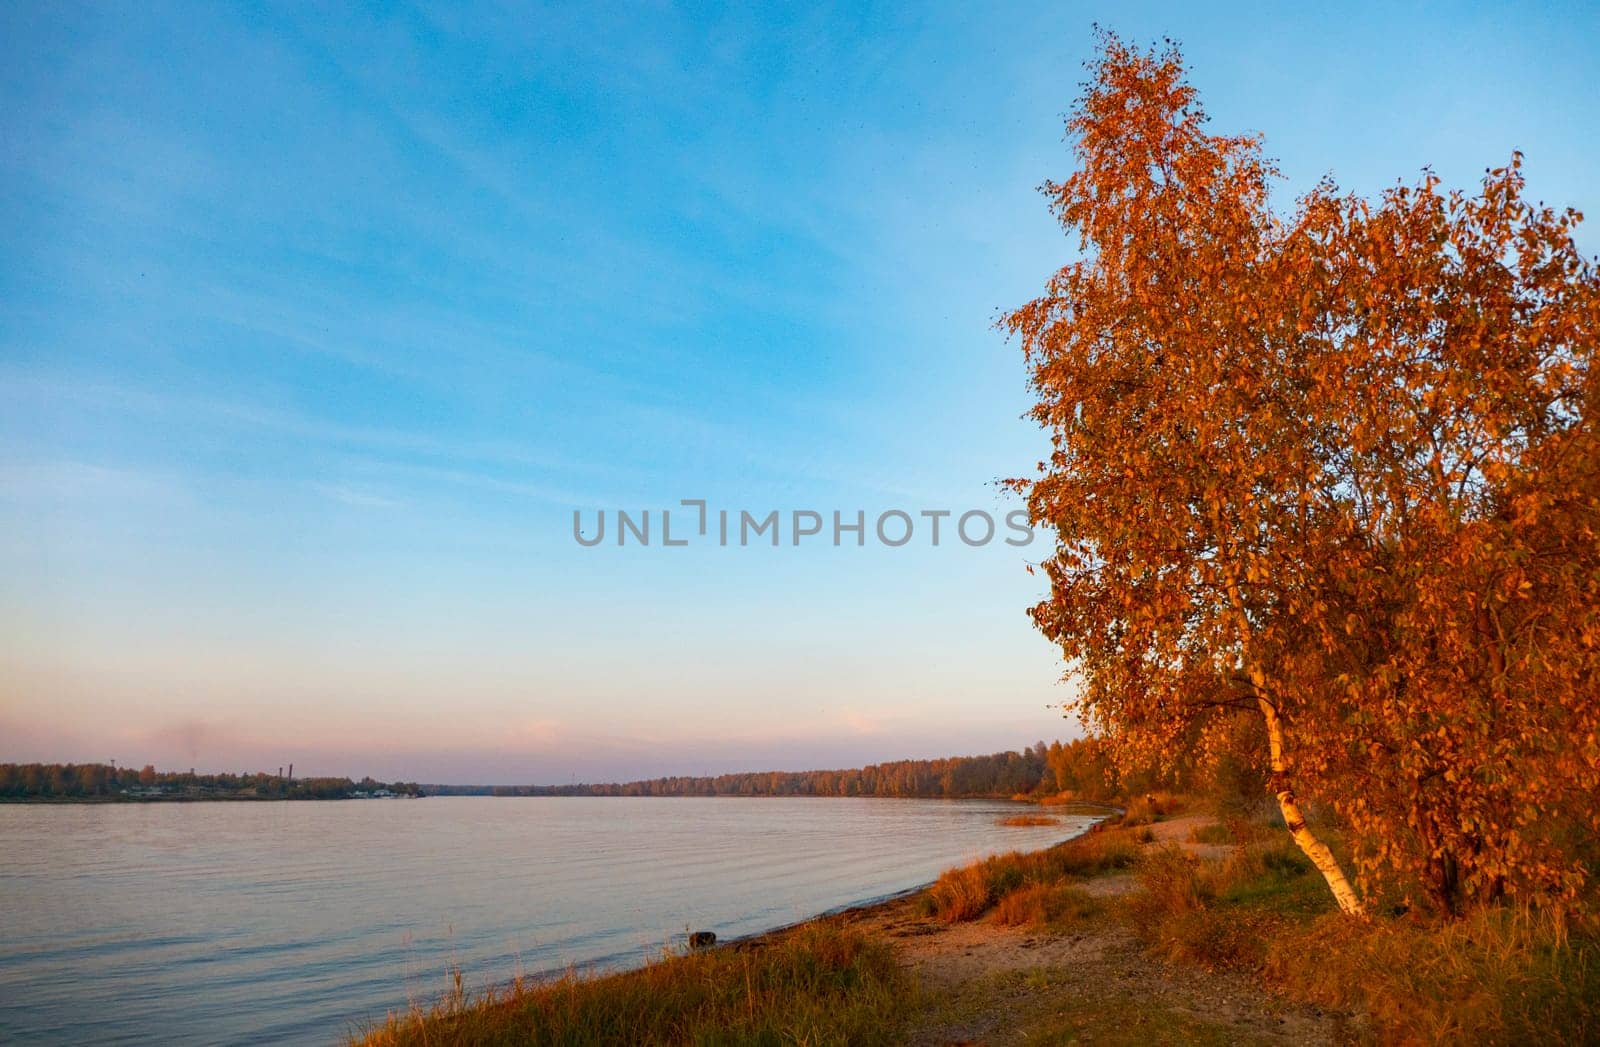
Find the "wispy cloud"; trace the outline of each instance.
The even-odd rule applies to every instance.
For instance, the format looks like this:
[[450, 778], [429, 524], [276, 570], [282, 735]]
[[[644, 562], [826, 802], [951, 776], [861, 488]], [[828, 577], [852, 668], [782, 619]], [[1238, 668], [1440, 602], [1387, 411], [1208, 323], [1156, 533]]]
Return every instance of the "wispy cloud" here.
[[188, 498], [188, 491], [175, 475], [167, 472], [119, 467], [69, 460], [0, 460], [0, 497], [24, 501], [46, 500], [57, 501], [113, 499], [120, 501], [135, 499], [172, 503]]
[[313, 484], [314, 489], [336, 502], [358, 508], [389, 509], [400, 507], [406, 503], [399, 500], [338, 485], [320, 484]]

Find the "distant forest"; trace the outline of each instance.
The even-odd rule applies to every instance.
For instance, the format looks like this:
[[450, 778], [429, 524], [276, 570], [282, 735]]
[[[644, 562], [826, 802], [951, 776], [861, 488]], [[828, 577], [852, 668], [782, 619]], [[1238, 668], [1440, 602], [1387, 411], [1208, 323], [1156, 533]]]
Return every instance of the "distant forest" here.
[[139, 769], [102, 764], [0, 764], [0, 799], [69, 801], [296, 800], [344, 799], [386, 795], [415, 796], [423, 794], [416, 783], [383, 783], [367, 778], [358, 782], [347, 778], [295, 778], [267, 773], [221, 774], [197, 774], [188, 772], [158, 772], [151, 764]]
[[103, 802], [126, 801], [349, 799], [376, 796], [470, 795], [515, 796], [796, 796], [932, 798], [984, 798], [1065, 793], [1087, 800], [1111, 798], [1123, 789], [1143, 789], [1145, 783], [1118, 779], [1102, 743], [1093, 738], [1038, 744], [1024, 749], [976, 756], [896, 761], [840, 770], [746, 772], [709, 777], [669, 777], [631, 782], [538, 786], [459, 786], [322, 777], [300, 778], [273, 773], [199, 774], [97, 764], [0, 764], [0, 800]]
[[423, 785], [422, 790], [429, 795], [562, 796], [790, 796], [944, 798], [1006, 797], [1068, 791], [1088, 800], [1112, 795], [1116, 784], [1101, 744], [1082, 739], [1067, 742], [1039, 743], [1026, 749], [985, 755], [924, 760], [903, 760], [844, 770], [744, 772], [710, 777], [667, 777], [623, 783], [579, 784], [551, 786], [469, 786]]

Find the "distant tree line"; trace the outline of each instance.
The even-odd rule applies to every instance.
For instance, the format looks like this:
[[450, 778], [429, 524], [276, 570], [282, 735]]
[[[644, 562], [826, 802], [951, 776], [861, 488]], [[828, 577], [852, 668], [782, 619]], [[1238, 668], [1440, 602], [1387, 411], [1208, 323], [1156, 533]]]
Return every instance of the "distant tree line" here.
[[796, 796], [924, 798], [998, 798], [1067, 795], [1077, 799], [1107, 801], [1156, 789], [1176, 789], [1251, 796], [1261, 783], [1239, 769], [1229, 750], [1164, 771], [1119, 769], [1104, 739], [1088, 737], [984, 755], [886, 762], [855, 769], [747, 772], [708, 777], [677, 776], [627, 782], [539, 786], [442, 785], [327, 777], [287, 777], [271, 773], [209, 774], [158, 771], [150, 764], [138, 769], [107, 764], [0, 764], [0, 800], [180, 800], [189, 799], [278, 800], [346, 799], [386, 791], [398, 796], [447, 795], [536, 796]]
[[592, 783], [546, 786], [424, 786], [431, 795], [560, 796], [801, 796], [925, 798], [971, 798], [1050, 794], [1066, 791], [1085, 799], [1106, 799], [1129, 787], [1145, 787], [1145, 778], [1129, 783], [1119, 779], [1098, 739], [1079, 739], [1067, 742], [1039, 743], [1021, 750], [974, 756], [886, 762], [855, 769], [732, 773], [711, 777], [677, 776], [620, 783]]
[[417, 783], [383, 783], [367, 777], [358, 782], [348, 778], [314, 777], [291, 778], [266, 772], [234, 774], [196, 774], [192, 772], [162, 772], [147, 764], [139, 769], [105, 764], [0, 764], [0, 798], [16, 800], [143, 800], [178, 799], [297, 800], [353, 798], [359, 793], [371, 794], [385, 789], [396, 795], [409, 796], [423, 795]]

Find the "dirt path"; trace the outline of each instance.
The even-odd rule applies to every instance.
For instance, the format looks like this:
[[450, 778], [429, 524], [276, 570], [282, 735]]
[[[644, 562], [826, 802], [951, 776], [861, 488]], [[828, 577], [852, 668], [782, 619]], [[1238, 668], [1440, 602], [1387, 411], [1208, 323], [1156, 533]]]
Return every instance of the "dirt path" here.
[[[918, 1045], [1045, 1043], [1334, 1043], [1345, 1039], [1335, 1017], [1273, 997], [1245, 977], [1166, 964], [1149, 956], [1122, 919], [1106, 914], [1085, 919], [1068, 934], [1002, 927], [985, 920], [948, 925], [923, 916], [916, 896], [845, 915], [844, 920], [891, 940], [923, 989], [921, 1015], [910, 1041]], [[1190, 816], [1155, 824], [1153, 847], [1173, 841], [1206, 858], [1226, 855], [1229, 847], [1188, 843], [1190, 832], [1208, 819]], [[1134, 888], [1134, 877], [1124, 874], [1086, 880], [1082, 887], [1099, 897], [1116, 897]]]

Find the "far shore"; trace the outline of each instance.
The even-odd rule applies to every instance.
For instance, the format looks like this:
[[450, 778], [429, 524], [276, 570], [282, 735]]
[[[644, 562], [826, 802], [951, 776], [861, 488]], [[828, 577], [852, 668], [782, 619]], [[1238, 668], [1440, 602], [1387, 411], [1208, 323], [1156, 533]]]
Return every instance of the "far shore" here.
[[194, 796], [172, 795], [150, 796], [22, 797], [0, 797], [0, 804], [35, 805], [97, 805], [144, 804], [248, 803], [294, 803], [313, 802], [366, 801], [378, 799], [426, 799], [426, 794], [413, 796], [371, 797], [337, 796], [296, 796], [292, 797], [219, 795], [215, 796]]
[[[497, 794], [485, 793], [453, 793], [444, 798], [477, 797], [499, 799], [644, 799], [669, 801], [688, 799], [740, 800], [792, 799], [799, 800], [903, 800], [965, 802], [973, 801], [1014, 803], [1021, 807], [1042, 807], [1062, 816], [1085, 815], [1109, 816], [1123, 809], [1113, 804], [1075, 800], [1064, 803], [1045, 797], [976, 795], [968, 796], [820, 796], [809, 794], [786, 795], [630, 796], [608, 794], [556, 795]], [[186, 795], [175, 794], [157, 795], [50, 796], [0, 797], [0, 804], [31, 805], [193, 804], [198, 803], [288, 803], [423, 799], [441, 797], [423, 790], [419, 793], [382, 796], [310, 796]]]

